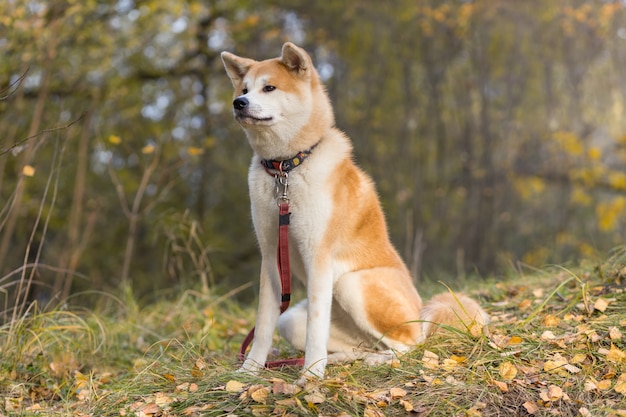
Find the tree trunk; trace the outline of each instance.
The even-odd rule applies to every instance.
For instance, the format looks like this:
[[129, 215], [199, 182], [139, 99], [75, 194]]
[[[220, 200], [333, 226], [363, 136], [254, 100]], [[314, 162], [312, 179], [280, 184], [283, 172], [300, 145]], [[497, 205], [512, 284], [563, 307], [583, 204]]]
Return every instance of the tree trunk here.
[[[48, 97], [49, 74], [44, 69], [38, 96], [31, 121], [27, 137], [29, 138], [25, 145], [25, 149], [22, 155], [20, 168], [31, 164], [37, 147], [44, 139], [43, 137], [35, 137], [41, 126], [44, 113], [45, 103]], [[0, 265], [5, 265], [6, 258], [21, 210], [22, 201], [24, 196], [26, 184], [23, 172], [19, 172], [15, 188], [13, 199], [8, 211], [6, 222], [2, 225], [0, 225], [0, 229], [4, 228], [3, 234], [0, 243]]]

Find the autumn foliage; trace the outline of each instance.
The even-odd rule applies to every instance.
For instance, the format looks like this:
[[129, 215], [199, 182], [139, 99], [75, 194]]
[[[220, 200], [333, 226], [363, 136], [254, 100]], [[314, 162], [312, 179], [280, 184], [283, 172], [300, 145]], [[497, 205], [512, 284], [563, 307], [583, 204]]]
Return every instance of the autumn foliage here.
[[[143, 1], [64, 1], [30, 2], [18, 0], [0, 3], [0, 230], [0, 285], [8, 290], [0, 295], [7, 307], [25, 298], [57, 302], [80, 290], [108, 290], [126, 284], [142, 295], [173, 286], [237, 286], [257, 275], [257, 248], [250, 226], [245, 176], [251, 152], [230, 114], [230, 89], [217, 55], [222, 49], [260, 58], [276, 55], [283, 40], [293, 40], [311, 51], [337, 110], [337, 124], [353, 138], [357, 160], [375, 179], [385, 207], [393, 239], [416, 276], [464, 275], [469, 272], [497, 273], [521, 262], [536, 266], [593, 255], [624, 243], [626, 232], [626, 89], [626, 9], [622, 1], [590, 1], [522, 2], [510, 0], [462, 2], [450, 1], [362, 1], [350, 4], [280, 0], [267, 2]], [[28, 288], [18, 288], [17, 281], [28, 278]]]

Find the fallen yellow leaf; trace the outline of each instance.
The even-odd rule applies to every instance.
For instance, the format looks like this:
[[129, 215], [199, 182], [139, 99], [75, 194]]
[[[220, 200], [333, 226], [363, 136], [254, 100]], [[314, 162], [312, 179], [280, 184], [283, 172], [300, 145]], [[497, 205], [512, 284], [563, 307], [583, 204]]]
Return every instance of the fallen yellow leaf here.
[[621, 340], [622, 336], [622, 334], [620, 330], [616, 327], [615, 326], [611, 326], [609, 329], [609, 336], [611, 340]]
[[469, 333], [470, 333], [472, 337], [477, 338], [483, 335], [483, 329], [484, 327], [487, 332], [487, 327], [475, 321], [472, 321], [469, 325]]
[[364, 412], [364, 416], [367, 417], [385, 417], [383, 413], [378, 409], [368, 405], [365, 409]]
[[507, 346], [509, 339], [509, 338], [503, 335], [497, 334], [492, 334], [491, 339], [490, 345], [496, 349], [500, 349]]
[[[256, 387], [253, 391], [249, 392], [249, 394], [253, 401], [254, 401], [261, 404], [266, 404], [269, 392], [270, 392], [270, 388], [268, 387], [260, 386], [262, 387]], [[252, 387], [249, 389], [252, 390]]]
[[75, 371], [74, 373], [75, 383], [74, 381], [75, 389], [78, 389], [76, 390], [83, 388], [87, 386], [89, 382], [89, 378], [88, 375], [86, 375], [78, 371]]
[[305, 401], [310, 404], [319, 404], [323, 403], [326, 399], [325, 395], [320, 392], [313, 392], [304, 396]]
[[581, 369], [575, 366], [570, 364], [566, 364], [563, 368], [569, 372], [573, 374], [575, 374], [581, 372]]
[[198, 406], [190, 406], [183, 410], [183, 414], [186, 416], [198, 415], [203, 414], [200, 412], [204, 411], [209, 410], [215, 407], [215, 405], [213, 404], [204, 404], [206, 405]]
[[139, 416], [143, 415], [148, 416], [158, 415], [162, 412], [161, 407], [154, 403], [148, 403], [139, 410]]
[[294, 395], [300, 392], [301, 388], [297, 385], [293, 384], [290, 384], [283, 380], [278, 378], [272, 380], [273, 385], [272, 386], [272, 391], [275, 395], [277, 394], [290, 395]]
[[523, 405], [523, 406], [529, 414], [536, 414], [539, 410], [539, 408], [537, 404], [533, 401], [526, 401]]
[[168, 394], [157, 392], [154, 398], [154, 403], [159, 406], [162, 407], [167, 405], [175, 401], [177, 399], [176, 398]]
[[601, 311], [599, 312], [604, 312], [608, 306], [609, 304], [610, 303], [606, 300], [602, 298], [598, 298], [594, 304], [594, 309]]
[[391, 388], [389, 394], [392, 399], [396, 399], [401, 398], [407, 395], [407, 391], [401, 388], [399, 388], [393, 387], [395, 388]]
[[606, 390], [610, 388], [612, 383], [613, 382], [609, 379], [603, 379], [597, 383], [597, 389], [602, 390]]
[[500, 364], [499, 369], [500, 376], [505, 380], [511, 380], [515, 378], [518, 372], [517, 367], [516, 369], [515, 365], [510, 362], [504, 362]]
[[465, 413], [468, 417], [478, 417], [482, 416], [482, 412], [474, 407], [470, 407]]
[[508, 386], [508, 384], [504, 382], [496, 380], [493, 380], [492, 382], [502, 393], [506, 393], [509, 391]]
[[534, 297], [539, 298], [543, 298], [545, 292], [543, 288], [534, 288], [532, 292]]
[[442, 362], [442, 368], [446, 370], [451, 370], [459, 366], [459, 363], [455, 361], [452, 359], [444, 359]]
[[617, 382], [613, 389], [617, 392], [623, 395], [626, 395], [626, 381]]
[[439, 367], [439, 356], [437, 355], [433, 352], [426, 350], [425, 349], [422, 359], [424, 366], [425, 367], [429, 369], [435, 369]]
[[190, 371], [190, 375], [194, 378], [199, 379], [204, 375], [204, 373], [194, 365]]
[[91, 399], [91, 394], [90, 390], [86, 388], [81, 388], [83, 389], [79, 389], [75, 390], [75, 394], [79, 401], [87, 401]]
[[411, 402], [404, 400], [400, 400], [399, 402], [404, 408], [406, 412], [412, 412], [415, 408]]
[[195, 362], [195, 366], [200, 370], [206, 369], [207, 365], [206, 361], [202, 358], [198, 358]]
[[5, 407], [7, 411], [17, 411], [21, 409], [22, 407], [23, 397], [9, 397], [5, 398]]
[[563, 360], [549, 360], [551, 361], [546, 361], [543, 368], [545, 372], [550, 372], [559, 374], [565, 376], [567, 375], [567, 371], [563, 368], [567, 365], [567, 361]]
[[597, 382], [595, 379], [591, 378], [589, 378], [584, 384], [584, 391], [589, 392], [589, 391], [593, 391], [598, 389]]
[[623, 395], [626, 395], [626, 374], [621, 374], [618, 378], [616, 383], [613, 389], [617, 392]]
[[560, 319], [557, 317], [553, 315], [548, 315], [544, 317], [543, 321], [543, 325], [547, 327], [554, 327], [560, 324]]
[[256, 404], [258, 405], [252, 405], [249, 407], [251, 412], [252, 417], [267, 417], [270, 413], [272, 411], [272, 407], [270, 406], [264, 405], [260, 405]]
[[27, 411], [31, 411], [40, 414], [40, 412], [45, 411], [45, 408], [39, 403], [34, 403], [34, 404], [26, 408]]
[[242, 391], [245, 386], [246, 385], [236, 380], [232, 380], [227, 382], [225, 389], [228, 393], [229, 392], [233, 393]]
[[609, 371], [605, 373], [602, 379], [613, 379], [616, 375], [615, 371], [611, 369], [612, 370], [607, 370]]
[[275, 404], [279, 406], [293, 407], [298, 406], [298, 400], [295, 398], [288, 398], [286, 399], [280, 399], [275, 401]]
[[611, 347], [606, 356], [607, 356], [607, 360], [611, 361], [612, 362], [621, 363], [626, 362], [626, 353], [618, 348], [614, 345], [611, 345]]
[[550, 402], [556, 401], [562, 399], [564, 394], [562, 390], [560, 387], [554, 385], [550, 385], [547, 390], [542, 390], [540, 394], [540, 397], [543, 401]]
[[456, 362], [460, 364], [466, 361], [468, 359], [464, 356], [451, 355], [450, 359], [455, 361]]

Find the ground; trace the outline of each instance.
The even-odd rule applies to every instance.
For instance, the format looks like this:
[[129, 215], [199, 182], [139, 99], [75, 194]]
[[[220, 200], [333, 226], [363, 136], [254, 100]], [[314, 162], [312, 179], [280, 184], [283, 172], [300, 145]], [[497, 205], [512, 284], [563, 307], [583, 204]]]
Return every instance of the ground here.
[[[257, 378], [237, 373], [237, 347], [253, 323], [254, 307], [243, 307], [228, 296], [187, 291], [175, 299], [140, 307], [128, 294], [124, 300], [112, 296], [95, 310], [73, 309], [38, 312], [34, 307], [22, 318], [0, 327], [0, 416], [135, 416], [139, 417], [194, 416], [407, 416], [626, 416], [626, 318], [626, 250], [620, 248], [604, 261], [586, 262], [574, 268], [555, 267], [532, 271], [520, 270], [505, 278], [476, 281], [469, 292], [481, 301], [492, 317], [492, 324], [482, 331], [455, 332], [446, 330], [391, 363], [370, 368], [360, 362], [329, 367], [327, 379], [311, 382], [304, 389], [294, 384], [298, 369], [267, 370]], [[277, 338], [277, 355], [290, 357], [298, 354]]]

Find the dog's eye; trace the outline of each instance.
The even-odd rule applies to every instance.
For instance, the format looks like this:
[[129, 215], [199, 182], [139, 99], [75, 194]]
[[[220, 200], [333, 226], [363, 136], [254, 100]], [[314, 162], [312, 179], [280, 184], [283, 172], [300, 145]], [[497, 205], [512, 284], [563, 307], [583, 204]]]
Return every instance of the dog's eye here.
[[246, 88], [245, 87], [242, 91], [243, 96], [244, 95], [248, 93], [248, 89]]
[[277, 88], [274, 86], [270, 85], [266, 85], [265, 87], [264, 85], [263, 91], [266, 92], [270, 92], [275, 90]]

